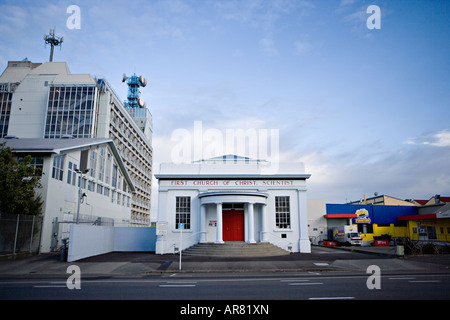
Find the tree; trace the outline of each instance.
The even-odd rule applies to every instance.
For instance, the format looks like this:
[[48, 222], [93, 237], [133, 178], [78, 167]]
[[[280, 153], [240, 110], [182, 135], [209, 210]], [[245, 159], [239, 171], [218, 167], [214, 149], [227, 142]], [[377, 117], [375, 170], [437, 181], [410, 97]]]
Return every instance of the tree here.
[[7, 147], [5, 142], [0, 145], [0, 211], [4, 213], [34, 215], [41, 215], [43, 203], [41, 196], [35, 196], [35, 190], [42, 187], [40, 180], [42, 172], [40, 168], [35, 169], [31, 164], [32, 158], [30, 155], [25, 156], [22, 161], [18, 161], [13, 154], [13, 149]]

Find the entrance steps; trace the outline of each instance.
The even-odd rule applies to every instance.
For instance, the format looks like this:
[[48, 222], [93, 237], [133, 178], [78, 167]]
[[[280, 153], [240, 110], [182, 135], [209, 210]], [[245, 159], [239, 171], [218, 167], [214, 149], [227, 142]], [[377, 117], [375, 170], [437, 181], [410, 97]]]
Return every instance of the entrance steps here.
[[253, 243], [251, 244], [240, 241], [230, 241], [222, 244], [208, 243], [200, 243], [183, 250], [182, 254], [189, 256], [225, 257], [258, 257], [281, 256], [290, 254], [290, 252], [269, 243]]

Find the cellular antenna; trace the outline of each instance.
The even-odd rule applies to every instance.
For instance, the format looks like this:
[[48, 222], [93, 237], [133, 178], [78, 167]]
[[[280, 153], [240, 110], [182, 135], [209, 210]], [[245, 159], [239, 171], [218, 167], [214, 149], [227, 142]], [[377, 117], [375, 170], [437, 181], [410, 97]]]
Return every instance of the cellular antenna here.
[[48, 35], [44, 35], [44, 40], [46, 44], [50, 44], [51, 46], [50, 56], [50, 60], [48, 61], [52, 62], [53, 61], [53, 57], [54, 47], [57, 46], [61, 46], [64, 40], [64, 37], [59, 37], [55, 35], [55, 29], [50, 29], [50, 31]]
[[127, 101], [125, 101], [125, 106], [128, 108], [146, 108], [146, 104], [142, 98], [140, 98], [140, 93], [139, 87], [145, 87], [148, 83], [147, 79], [142, 76], [142, 74], [139, 78], [136, 74], [134, 74], [128, 78], [125, 73], [122, 76], [122, 82], [126, 82], [128, 86], [128, 90]]

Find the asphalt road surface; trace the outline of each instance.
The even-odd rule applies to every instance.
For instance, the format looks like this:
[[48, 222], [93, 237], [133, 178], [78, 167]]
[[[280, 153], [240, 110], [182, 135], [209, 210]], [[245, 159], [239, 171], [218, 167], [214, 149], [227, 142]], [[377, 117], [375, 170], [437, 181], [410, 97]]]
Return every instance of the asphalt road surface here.
[[450, 273], [435, 274], [397, 273], [389, 274], [337, 272], [320, 273], [304, 272], [304, 273], [204, 274], [177, 274], [153, 275], [134, 277], [93, 277], [86, 279], [80, 278], [76, 287], [76, 279], [47, 279], [40, 277], [27, 278], [23, 277], [0, 281], [0, 300], [74, 300], [78, 299], [87, 300], [227, 300], [235, 301], [240, 300], [403, 300], [448, 300], [450, 296]]

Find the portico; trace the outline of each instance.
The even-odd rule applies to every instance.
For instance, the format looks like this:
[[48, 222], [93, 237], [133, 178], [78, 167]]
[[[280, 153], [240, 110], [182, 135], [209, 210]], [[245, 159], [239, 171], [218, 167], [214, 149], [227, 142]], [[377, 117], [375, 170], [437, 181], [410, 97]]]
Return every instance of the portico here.
[[[207, 243], [207, 230], [206, 207], [209, 206], [215, 207], [216, 228], [215, 243], [224, 243], [223, 236], [224, 230], [232, 229], [233, 231], [229, 234], [239, 234], [239, 231], [233, 232], [237, 226], [244, 226], [242, 234], [245, 239], [231, 238], [231, 241], [235, 241], [244, 240], [248, 243], [255, 243], [255, 230], [261, 234], [260, 239], [261, 242], [267, 242], [266, 235], [266, 209], [268, 194], [260, 192], [218, 191], [220, 192], [208, 192], [199, 194], [200, 204], [200, 243]], [[255, 207], [260, 211], [261, 231], [257, 226], [255, 229]], [[235, 210], [224, 208], [224, 204], [242, 204], [242, 210]], [[226, 221], [230, 221], [230, 225], [224, 225], [224, 215], [229, 215], [231, 211], [238, 218], [226, 219]], [[242, 212], [242, 224], [239, 221], [240, 212]], [[240, 209], [240, 205], [237, 208]]]

